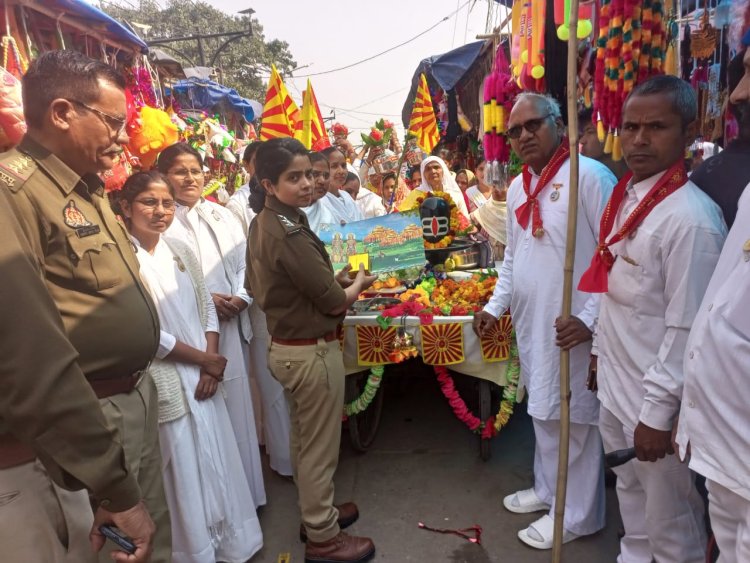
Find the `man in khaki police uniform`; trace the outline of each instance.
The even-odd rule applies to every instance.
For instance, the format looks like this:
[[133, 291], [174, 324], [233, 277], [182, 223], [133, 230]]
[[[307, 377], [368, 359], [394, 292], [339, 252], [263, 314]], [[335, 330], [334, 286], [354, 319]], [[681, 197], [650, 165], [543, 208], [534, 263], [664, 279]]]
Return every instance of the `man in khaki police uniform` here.
[[47, 288], [60, 313], [70, 342], [80, 355], [77, 362], [98, 397], [107, 421], [118, 429], [128, 468], [137, 476], [144, 501], [156, 524], [153, 561], [171, 560], [170, 522], [162, 483], [158, 441], [157, 398], [153, 380], [141, 375], [156, 352], [159, 338], [158, 314], [139, 278], [139, 268], [124, 226], [116, 219], [105, 196], [98, 174], [112, 167], [127, 138], [125, 131], [126, 110], [123, 77], [109, 66], [72, 51], [54, 51], [43, 54], [33, 62], [23, 80], [23, 103], [28, 132], [18, 147], [0, 156], [0, 188], [9, 192], [37, 259], [43, 267]]
[[[16, 217], [9, 194], [0, 189], [0, 267], [4, 273], [0, 280], [0, 309], [4, 314], [0, 327], [0, 379], [3, 391], [0, 395], [0, 543], [4, 563], [28, 562], [89, 561], [96, 557], [87, 539], [93, 520], [87, 491], [67, 491], [55, 483], [71, 488], [86, 487], [98, 504], [96, 523], [114, 523], [138, 545], [137, 561], [145, 561], [150, 553], [154, 525], [145, 508], [137, 481], [127, 465], [116, 431], [106, 423], [94, 393], [76, 361], [78, 355], [65, 333], [60, 315], [47, 290], [39, 263]], [[91, 535], [96, 547], [103, 545], [103, 537]]]

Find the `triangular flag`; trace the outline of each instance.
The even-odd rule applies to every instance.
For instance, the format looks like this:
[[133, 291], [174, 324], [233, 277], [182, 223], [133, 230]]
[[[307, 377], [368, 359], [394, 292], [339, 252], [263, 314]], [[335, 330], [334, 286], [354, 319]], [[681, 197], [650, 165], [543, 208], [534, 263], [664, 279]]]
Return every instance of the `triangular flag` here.
[[319, 151], [331, 146], [331, 143], [327, 133], [316, 97], [310, 81], [308, 78], [307, 86], [304, 95], [300, 121], [298, 122], [295, 137], [303, 143], [307, 149], [312, 150]]
[[271, 65], [271, 73], [261, 120], [261, 126], [260, 139], [264, 141], [280, 137], [294, 137], [299, 117], [299, 109], [289, 94], [274, 64]]
[[416, 137], [417, 144], [425, 153], [430, 153], [438, 143], [440, 138], [437, 123], [427, 82], [426, 76], [423, 72], [420, 77], [420, 82], [418, 87], [410, 120], [408, 132]]

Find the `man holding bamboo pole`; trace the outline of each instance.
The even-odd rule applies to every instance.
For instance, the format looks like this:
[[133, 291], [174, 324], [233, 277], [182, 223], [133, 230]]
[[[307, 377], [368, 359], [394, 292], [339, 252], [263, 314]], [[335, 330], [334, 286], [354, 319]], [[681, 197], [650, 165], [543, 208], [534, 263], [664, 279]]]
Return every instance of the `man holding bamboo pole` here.
[[[523, 174], [514, 180], [508, 191], [507, 246], [502, 270], [492, 298], [484, 310], [475, 316], [474, 328], [480, 336], [510, 306], [517, 335], [524, 383], [529, 393], [528, 412], [533, 418], [536, 440], [533, 488], [506, 496], [504, 506], [514, 513], [547, 512], [544, 516], [519, 533], [519, 539], [537, 549], [551, 549], [553, 542], [553, 522], [560, 427], [559, 348], [570, 349], [572, 386], [569, 478], [572, 494], [568, 495], [564, 523], [564, 542], [593, 533], [604, 527], [604, 497], [601, 444], [598, 431], [598, 400], [585, 389], [592, 330], [598, 314], [599, 298], [576, 291], [573, 297], [573, 316], [564, 320], [556, 318], [562, 308], [563, 263], [565, 254], [568, 212], [569, 150], [558, 103], [547, 95], [526, 93], [519, 96], [510, 114], [507, 132], [514, 150], [525, 163]], [[596, 246], [600, 215], [616, 181], [607, 167], [583, 156], [580, 160], [580, 189], [576, 255], [574, 273], [577, 282]]]
[[625, 532], [618, 563], [649, 563], [653, 560], [687, 563], [703, 563], [706, 543], [702, 501], [694, 486], [694, 474], [672, 453], [671, 432], [680, 407], [683, 385], [683, 360], [688, 334], [721, 251], [726, 231], [719, 207], [688, 179], [683, 162], [684, 148], [694, 140], [697, 109], [696, 95], [689, 84], [673, 76], [656, 76], [636, 86], [624, 104], [621, 137], [624, 156], [631, 172], [618, 183], [603, 215], [600, 228], [600, 243], [578, 289], [603, 294], [596, 338], [598, 361], [598, 394], [601, 402], [600, 429], [606, 452], [634, 447], [637, 458], [616, 468], [618, 498]]

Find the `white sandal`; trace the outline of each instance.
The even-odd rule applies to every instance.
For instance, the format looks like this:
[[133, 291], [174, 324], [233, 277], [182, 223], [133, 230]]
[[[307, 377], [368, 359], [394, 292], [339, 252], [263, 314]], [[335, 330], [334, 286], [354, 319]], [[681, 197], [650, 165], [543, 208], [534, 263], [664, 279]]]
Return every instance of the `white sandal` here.
[[542, 511], [548, 511], [550, 506], [539, 499], [533, 488], [525, 490], [522, 490], [507, 496], [503, 499], [503, 503], [506, 509], [512, 512], [521, 514]]
[[[520, 540], [531, 547], [542, 550], [547, 550], [553, 548], [554, 524], [554, 520], [547, 513], [538, 520], [533, 523], [527, 528], [518, 532], [518, 536]], [[567, 543], [576, 539], [581, 536], [565, 530], [563, 534], [563, 543]]]

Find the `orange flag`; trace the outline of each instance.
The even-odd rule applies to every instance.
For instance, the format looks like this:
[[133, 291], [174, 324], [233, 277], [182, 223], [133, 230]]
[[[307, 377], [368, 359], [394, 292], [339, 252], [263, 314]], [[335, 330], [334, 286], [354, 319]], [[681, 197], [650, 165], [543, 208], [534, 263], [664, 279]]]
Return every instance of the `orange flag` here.
[[299, 117], [299, 109], [291, 97], [274, 64], [272, 66], [264, 107], [261, 119], [261, 126], [260, 139], [264, 141], [280, 137], [294, 137]]
[[308, 78], [307, 87], [305, 91], [301, 113], [301, 118], [298, 122], [295, 137], [303, 143], [307, 149], [318, 151], [331, 146], [331, 143], [326, 130], [324, 124], [320, 109], [313, 89], [310, 81]]
[[416, 137], [417, 144], [425, 153], [430, 153], [438, 143], [440, 138], [437, 123], [425, 74], [420, 75], [420, 82], [418, 87], [410, 120], [408, 132]]

